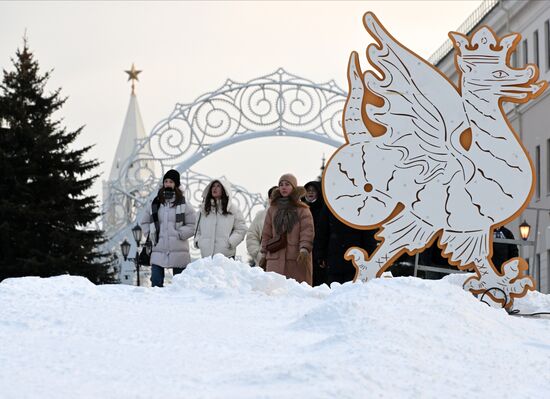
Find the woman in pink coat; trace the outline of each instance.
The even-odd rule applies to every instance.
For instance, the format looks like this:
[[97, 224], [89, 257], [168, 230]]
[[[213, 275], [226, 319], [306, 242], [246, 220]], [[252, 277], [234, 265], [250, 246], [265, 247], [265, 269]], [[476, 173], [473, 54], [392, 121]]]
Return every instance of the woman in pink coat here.
[[313, 218], [308, 206], [299, 199], [305, 195], [305, 189], [298, 186], [296, 177], [291, 174], [284, 174], [279, 180], [278, 188], [272, 194], [270, 207], [268, 208], [262, 233], [262, 258], [260, 262], [261, 267], [265, 266], [266, 271], [272, 271], [284, 275], [288, 278], [292, 278], [299, 282], [307, 282], [310, 286], [312, 282], [312, 261], [311, 252], [313, 247], [314, 231]]

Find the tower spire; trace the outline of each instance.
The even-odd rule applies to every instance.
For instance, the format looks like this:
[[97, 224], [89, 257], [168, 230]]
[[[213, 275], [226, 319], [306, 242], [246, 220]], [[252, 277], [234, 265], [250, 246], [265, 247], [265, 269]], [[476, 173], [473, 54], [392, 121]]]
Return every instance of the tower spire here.
[[124, 72], [128, 74], [128, 81], [132, 81], [131, 85], [132, 89], [132, 93], [130, 94], [134, 95], [135, 93], [135, 81], [139, 81], [138, 75], [143, 71], [141, 70], [137, 70], [135, 67], [134, 63], [132, 63], [131, 69]]
[[323, 152], [322, 160], [322, 164], [320, 168], [321, 172], [317, 179], [318, 181], [322, 181], [322, 178], [325, 167], [325, 155]]
[[114, 181], [118, 179], [121, 168], [123, 164], [132, 154], [137, 142], [147, 137], [138, 103], [137, 97], [135, 94], [135, 81], [138, 80], [138, 74], [142, 72], [141, 70], [136, 70], [135, 65], [132, 64], [131, 69], [124, 72], [128, 73], [128, 81], [132, 80], [132, 91], [122, 130], [117, 147], [111, 170], [109, 177], [109, 181]]

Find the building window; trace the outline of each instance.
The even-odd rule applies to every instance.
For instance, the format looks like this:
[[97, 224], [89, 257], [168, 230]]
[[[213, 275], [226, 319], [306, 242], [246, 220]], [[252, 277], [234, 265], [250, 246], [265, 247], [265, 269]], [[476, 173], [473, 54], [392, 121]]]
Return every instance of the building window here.
[[541, 188], [540, 179], [540, 146], [536, 146], [535, 154], [535, 158], [536, 186], [536, 199], [540, 199]]
[[546, 59], [546, 70], [550, 70], [550, 20], [545, 21], [545, 39]]
[[533, 39], [534, 39], [533, 43], [534, 61], [537, 66], [538, 69], [539, 65], [539, 43], [538, 30], [535, 30], [534, 34], [533, 35]]
[[528, 63], [528, 44], [527, 39], [525, 39], [522, 44], [523, 61], [525, 65], [526, 64]]

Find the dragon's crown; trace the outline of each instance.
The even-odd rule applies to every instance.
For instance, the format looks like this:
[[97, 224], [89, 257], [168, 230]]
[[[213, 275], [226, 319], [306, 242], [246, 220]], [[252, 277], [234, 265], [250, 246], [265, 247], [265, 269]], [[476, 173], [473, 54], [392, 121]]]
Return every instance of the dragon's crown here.
[[479, 59], [483, 58], [492, 59], [505, 59], [508, 53], [514, 49], [520, 37], [518, 34], [507, 35], [500, 39], [492, 30], [484, 26], [474, 32], [469, 38], [461, 33], [455, 32], [449, 32], [449, 36], [454, 46], [458, 51], [457, 55], [463, 57], [474, 57]]

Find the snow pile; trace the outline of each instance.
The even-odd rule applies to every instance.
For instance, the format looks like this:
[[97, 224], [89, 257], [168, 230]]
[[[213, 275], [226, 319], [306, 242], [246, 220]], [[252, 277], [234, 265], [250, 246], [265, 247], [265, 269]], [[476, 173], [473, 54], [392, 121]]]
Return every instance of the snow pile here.
[[290, 280], [281, 275], [271, 272], [267, 273], [258, 267], [251, 267], [244, 263], [233, 260], [218, 254], [211, 258], [200, 259], [188, 265], [184, 274], [176, 275], [173, 279], [172, 290], [185, 290], [192, 289], [216, 295], [226, 294], [231, 295], [243, 295], [255, 292], [275, 296], [306, 296], [323, 297], [331, 293], [327, 285], [314, 289], [306, 283], [300, 284], [294, 280]]
[[[440, 281], [429, 281], [412, 278], [378, 279], [367, 284], [345, 284], [313, 288], [220, 256], [194, 262], [168, 286], [162, 289], [124, 286], [95, 286], [83, 278], [64, 276], [46, 279], [34, 278], [11, 279], [0, 283], [0, 394], [3, 398], [39, 397], [44, 398], [270, 398], [463, 397], [544, 398], [550, 390], [550, 320], [511, 317], [504, 310], [492, 309], [461, 289], [461, 284], [467, 276], [453, 276]], [[550, 311], [550, 296], [532, 292], [521, 304], [521, 311]]]

